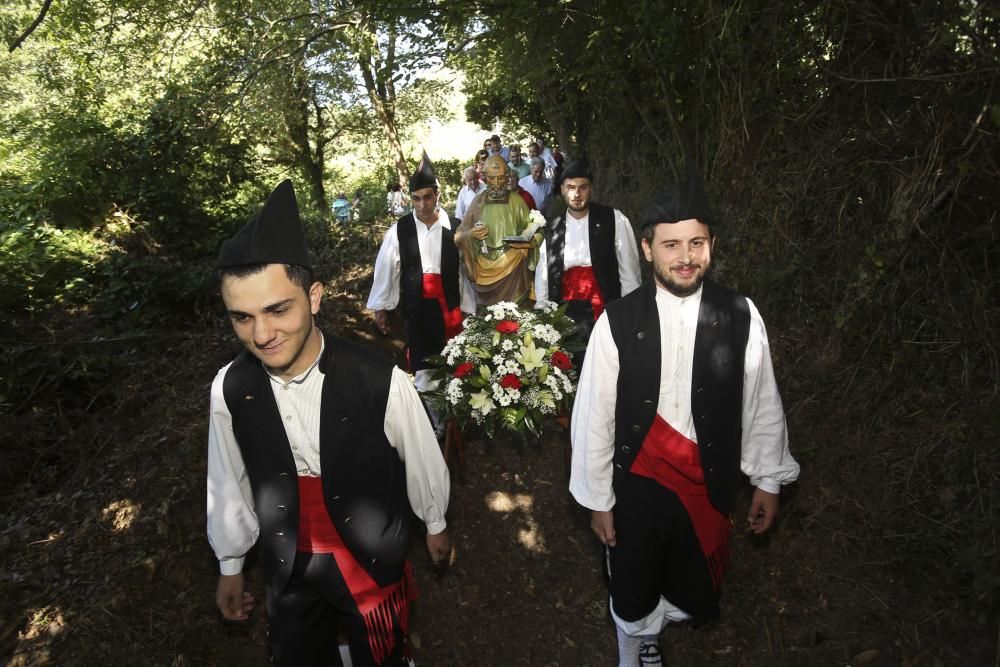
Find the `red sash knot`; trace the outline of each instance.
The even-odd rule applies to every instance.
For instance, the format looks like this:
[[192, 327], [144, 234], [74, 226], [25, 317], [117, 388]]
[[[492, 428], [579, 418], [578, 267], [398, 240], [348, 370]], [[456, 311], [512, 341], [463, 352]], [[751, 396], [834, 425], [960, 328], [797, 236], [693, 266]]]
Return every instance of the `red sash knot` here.
[[631, 468], [631, 472], [654, 480], [677, 495], [689, 515], [710, 572], [715, 590], [719, 590], [730, 559], [730, 540], [732, 524], [728, 517], [718, 512], [710, 502], [697, 444], [674, 429], [658, 413]]
[[423, 273], [423, 287], [422, 296], [426, 299], [437, 299], [442, 313], [445, 331], [445, 339], [449, 340], [461, 332], [463, 319], [460, 307], [449, 308], [445, 297], [441, 275], [432, 273]]
[[394, 616], [398, 619], [405, 638], [408, 633], [409, 623], [409, 604], [416, 596], [411, 563], [407, 560], [402, 580], [384, 587], [379, 586], [358, 562], [344, 544], [329, 515], [323, 497], [322, 478], [314, 476], [299, 476], [299, 523], [297, 551], [307, 553], [331, 553], [365, 622], [371, 652], [376, 662], [380, 664], [395, 649]]
[[575, 300], [590, 301], [594, 312], [594, 319], [598, 319], [604, 308], [604, 301], [592, 266], [578, 266], [566, 270], [563, 275], [562, 284], [562, 301]]

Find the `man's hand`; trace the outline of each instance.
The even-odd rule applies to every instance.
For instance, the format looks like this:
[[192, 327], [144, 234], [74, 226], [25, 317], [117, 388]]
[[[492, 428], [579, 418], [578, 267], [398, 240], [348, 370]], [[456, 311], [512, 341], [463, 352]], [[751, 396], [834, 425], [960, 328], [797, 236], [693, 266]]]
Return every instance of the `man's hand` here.
[[243, 590], [244, 586], [243, 573], [232, 575], [220, 575], [217, 587], [216, 602], [225, 619], [232, 621], [243, 621], [247, 619], [249, 613], [253, 608], [255, 600], [252, 594]]
[[592, 516], [591, 527], [602, 544], [612, 547], [616, 546], [616, 540], [614, 526], [613, 511], [593, 511]]
[[384, 310], [375, 310], [375, 318], [376, 326], [383, 335], [387, 335], [389, 332], [388, 315], [388, 311]]
[[748, 527], [754, 534], [762, 534], [770, 528], [777, 516], [779, 501], [779, 495], [764, 491], [757, 487], [753, 494], [748, 516]]
[[429, 554], [433, 562], [437, 564], [448, 558], [450, 551], [450, 538], [447, 528], [440, 533], [432, 535], [428, 533], [426, 538], [426, 542]]
[[509, 248], [519, 250], [524, 250], [529, 251], [535, 248], [534, 243], [530, 242], [511, 242], [506, 244]]

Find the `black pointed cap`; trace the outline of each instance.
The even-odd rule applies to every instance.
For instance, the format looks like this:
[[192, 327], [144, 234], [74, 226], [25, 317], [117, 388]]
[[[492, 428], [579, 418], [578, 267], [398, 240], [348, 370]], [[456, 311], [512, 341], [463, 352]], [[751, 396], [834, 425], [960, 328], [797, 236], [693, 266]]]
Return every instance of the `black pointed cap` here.
[[432, 164], [425, 150], [423, 151], [421, 160], [417, 169], [409, 180], [409, 188], [411, 192], [425, 188], [437, 188], [437, 182]]
[[277, 186], [268, 198], [260, 211], [247, 222], [234, 236], [223, 243], [216, 261], [216, 269], [253, 264], [288, 264], [311, 268], [311, 264], [292, 182], [286, 179]]
[[696, 171], [691, 171], [685, 181], [670, 186], [653, 197], [647, 205], [641, 218], [640, 226], [644, 227], [660, 223], [672, 223], [694, 218], [706, 224], [714, 224], [715, 220], [708, 203], [708, 198], [701, 178]]
[[585, 178], [593, 182], [593, 175], [589, 164], [584, 160], [580, 159], [572, 162], [566, 166], [562, 173], [562, 180], [577, 178]]

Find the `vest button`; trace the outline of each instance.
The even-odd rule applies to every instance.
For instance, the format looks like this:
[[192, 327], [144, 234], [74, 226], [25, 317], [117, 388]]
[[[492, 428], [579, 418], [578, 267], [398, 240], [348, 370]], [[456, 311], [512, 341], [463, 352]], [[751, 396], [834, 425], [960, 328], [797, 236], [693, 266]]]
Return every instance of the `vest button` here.
[[621, 465], [622, 464], [615, 464], [615, 468], [619, 469], [617, 470], [621, 470], [623, 469]]
[[287, 507], [284, 505], [278, 505], [274, 507], [276, 510], [287, 511]]
[[701, 394], [703, 393], [703, 389], [702, 387], [698, 387], [695, 393], [697, 394]]
[[630, 452], [630, 448], [626, 445], [624, 445], [621, 447], [621, 451], [626, 454]]
[[639, 332], [638, 332], [636, 336], [638, 340], [643, 340], [645, 336], [645, 333], [641, 331]]
[[640, 426], [637, 424], [636, 424], [632, 426], [633, 433], [634, 432], [639, 432], [640, 430]]
[[707, 448], [711, 448], [713, 445], [712, 441], [705, 444], [706, 449]]
[[279, 558], [279, 562], [281, 565], [285, 565], [286, 564], [286, 560], [283, 558]]
[[287, 472], [283, 472], [279, 474], [279, 478], [284, 479], [289, 477], [288, 473]]
[[275, 535], [280, 537], [285, 535], [284, 531], [277, 531], [275, 534]]

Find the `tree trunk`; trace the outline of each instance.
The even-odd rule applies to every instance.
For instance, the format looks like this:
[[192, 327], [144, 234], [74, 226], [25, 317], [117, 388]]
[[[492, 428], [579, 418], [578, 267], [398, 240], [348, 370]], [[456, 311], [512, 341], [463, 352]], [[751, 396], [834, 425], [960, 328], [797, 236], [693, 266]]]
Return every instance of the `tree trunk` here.
[[395, 44], [397, 33], [395, 24], [390, 24], [389, 28], [386, 52], [384, 58], [377, 48], [377, 27], [374, 22], [368, 21], [359, 26], [359, 30], [365, 31], [367, 43], [374, 44], [374, 52], [362, 53], [358, 56], [357, 61], [370, 101], [381, 125], [393, 157], [399, 183], [404, 189], [408, 187], [409, 171], [399, 137], [395, 114], [396, 93], [393, 78], [396, 69], [395, 54]]
[[[314, 211], [326, 214], [329, 210], [324, 181], [325, 171], [324, 154], [325, 140], [323, 136], [324, 126], [322, 109], [301, 65], [296, 63], [292, 79], [292, 97], [284, 115], [287, 132], [293, 147], [295, 164], [307, 178], [309, 186], [309, 202]], [[311, 107], [315, 109], [317, 117], [316, 128], [315, 151], [310, 140]]]

